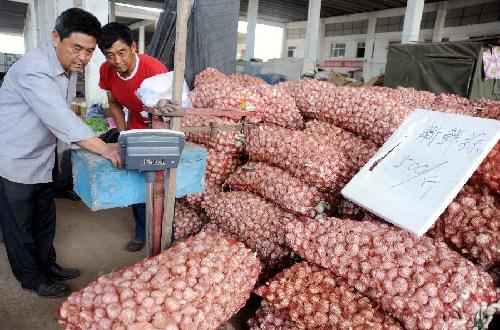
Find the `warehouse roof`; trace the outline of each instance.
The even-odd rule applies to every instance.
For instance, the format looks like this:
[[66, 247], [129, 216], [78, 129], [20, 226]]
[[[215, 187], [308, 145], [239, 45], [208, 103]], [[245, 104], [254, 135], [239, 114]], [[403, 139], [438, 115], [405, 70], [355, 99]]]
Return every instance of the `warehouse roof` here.
[[[379, 0], [375, 1], [367, 0], [321, 0], [321, 17], [327, 17], [338, 16], [395, 8], [406, 7], [407, 0]], [[277, 0], [259, 0], [259, 18], [262, 19], [277, 22], [285, 23], [293, 21], [302, 21], [307, 20], [308, 12], [308, 6], [309, 0], [289, 0], [285, 1]], [[240, 0], [240, 14], [246, 17], [248, 6], [248, 0]], [[426, 3], [441, 1], [439, 0], [426, 0]]]
[[[259, 19], [275, 22], [282, 23], [307, 20], [308, 8], [309, 0], [259, 0]], [[405, 7], [407, 0], [379, 0], [375, 1], [367, 0], [322, 0], [321, 17], [327, 17], [336, 16], [394, 8]], [[27, 7], [27, 3], [7, 0], [2, 0], [0, 14], [0, 33], [7, 33], [22, 34], [25, 22]], [[153, 4], [157, 7], [160, 7], [164, 0], [123, 0], [118, 2], [148, 6], [148, 4]], [[246, 18], [248, 6], [248, 0], [240, 0], [240, 15]], [[424, 2], [437, 2], [440, 0], [427, 0]]]
[[[375, 1], [369, 0], [321, 0], [321, 17], [328, 17], [337, 16], [396, 8], [406, 7], [407, 0], [379, 0]], [[295, 21], [302, 21], [307, 20], [308, 12], [308, 6], [309, 0], [259, 0], [259, 19], [280, 23], [285, 23]], [[240, 15], [246, 18], [248, 6], [248, 0], [240, 0]], [[425, 3], [438, 2], [443, 0], [425, 0]], [[163, 0], [150, 0], [157, 3], [163, 3]]]

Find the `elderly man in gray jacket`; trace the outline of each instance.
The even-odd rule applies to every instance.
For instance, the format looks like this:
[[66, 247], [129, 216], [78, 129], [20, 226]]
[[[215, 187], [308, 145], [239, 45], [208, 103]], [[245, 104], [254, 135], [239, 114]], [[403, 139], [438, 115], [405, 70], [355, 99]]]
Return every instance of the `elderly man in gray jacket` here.
[[101, 25], [92, 14], [77, 8], [71, 8], [62, 13], [57, 19], [52, 36], [52, 42], [30, 51], [10, 68], [0, 89], [0, 139], [2, 146], [0, 150], [0, 223], [4, 236], [4, 241], [12, 272], [24, 289], [33, 290], [41, 297], [61, 297], [69, 293], [68, 286], [57, 282], [77, 277], [81, 273], [76, 269], [61, 268], [56, 262], [56, 255], [53, 243], [55, 232], [56, 214], [52, 186], [52, 170], [55, 164], [55, 148], [58, 140], [68, 144], [75, 143], [110, 160], [116, 168], [121, 166], [118, 147], [104, 143], [70, 110], [68, 104], [75, 96], [77, 72], [81, 72], [90, 60], [100, 35]]

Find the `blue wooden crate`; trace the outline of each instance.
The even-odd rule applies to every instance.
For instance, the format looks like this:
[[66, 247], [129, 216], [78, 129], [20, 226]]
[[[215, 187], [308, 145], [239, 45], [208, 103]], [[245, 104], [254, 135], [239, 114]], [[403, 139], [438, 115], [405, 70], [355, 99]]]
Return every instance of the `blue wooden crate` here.
[[[119, 170], [112, 167], [111, 162], [91, 152], [82, 149], [72, 151], [72, 156], [74, 191], [78, 194], [84, 203], [93, 211], [110, 208], [123, 207], [138, 203], [146, 202], [145, 175], [136, 171]], [[176, 197], [182, 197], [191, 194], [204, 192], [207, 150], [197, 144], [186, 143], [177, 171], [176, 190]]]

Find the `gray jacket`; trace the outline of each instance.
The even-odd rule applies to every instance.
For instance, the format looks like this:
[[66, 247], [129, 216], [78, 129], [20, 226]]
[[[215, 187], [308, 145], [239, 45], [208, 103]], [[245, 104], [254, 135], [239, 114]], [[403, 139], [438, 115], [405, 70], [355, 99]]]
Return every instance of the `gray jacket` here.
[[77, 73], [72, 73], [68, 79], [51, 43], [33, 50], [29, 52], [12, 66], [5, 77], [4, 82], [0, 90], [0, 176], [10, 181], [27, 184], [52, 182], [52, 170], [54, 165], [55, 149], [58, 139], [67, 144], [88, 139], [95, 135], [91, 129], [69, 109], [69, 103], [75, 96]]

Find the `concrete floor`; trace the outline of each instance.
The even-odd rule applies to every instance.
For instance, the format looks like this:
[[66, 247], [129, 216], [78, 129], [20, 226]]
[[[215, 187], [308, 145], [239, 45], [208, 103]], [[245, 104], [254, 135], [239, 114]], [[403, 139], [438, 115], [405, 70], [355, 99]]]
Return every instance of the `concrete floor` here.
[[[63, 266], [80, 268], [82, 274], [79, 278], [66, 282], [72, 290], [79, 290], [98, 277], [136, 262], [145, 257], [144, 252], [131, 253], [125, 250], [125, 245], [133, 234], [133, 224], [131, 208], [105, 210], [92, 213], [83, 203], [62, 199], [57, 199], [57, 226], [55, 242], [58, 263]], [[12, 274], [5, 251], [5, 246], [0, 242], [0, 329], [11, 330], [61, 329], [57, 322], [56, 310], [65, 299], [42, 299], [35, 294], [22, 290], [17, 281]]]
[[[81, 202], [77, 202], [65, 199], [56, 199], [57, 211], [57, 225], [55, 243], [57, 255], [57, 262], [62, 266], [79, 268], [81, 272], [81, 277], [66, 282], [74, 292], [86, 286], [99, 277], [134, 263], [144, 258], [145, 254], [144, 250], [136, 253], [132, 253], [125, 250], [125, 244], [130, 240], [134, 228], [131, 208], [115, 209], [92, 212]], [[0, 243], [0, 330], [58, 330], [63, 328], [57, 323], [57, 309], [65, 299], [47, 299], [39, 298], [36, 294], [22, 290], [11, 271], [3, 243]], [[247, 319], [253, 314], [260, 304], [253, 296], [251, 304], [239, 311], [222, 329], [228, 330], [243, 329]]]

